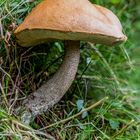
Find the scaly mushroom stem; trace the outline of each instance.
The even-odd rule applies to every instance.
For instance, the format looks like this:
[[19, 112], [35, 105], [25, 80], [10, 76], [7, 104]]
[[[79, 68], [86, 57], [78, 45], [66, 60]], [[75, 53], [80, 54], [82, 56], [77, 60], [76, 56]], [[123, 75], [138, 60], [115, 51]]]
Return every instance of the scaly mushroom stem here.
[[47, 109], [51, 107], [55, 104], [60, 101], [60, 100], [67, 91], [71, 85], [75, 77], [77, 70], [79, 62], [80, 56], [80, 42], [78, 41], [66, 41], [65, 44], [65, 51], [64, 60], [62, 64], [59, 69], [50, 80], [49, 80], [36, 91], [30, 95], [29, 96], [25, 101], [23, 104], [30, 110], [34, 116], [46, 111], [47, 111]]

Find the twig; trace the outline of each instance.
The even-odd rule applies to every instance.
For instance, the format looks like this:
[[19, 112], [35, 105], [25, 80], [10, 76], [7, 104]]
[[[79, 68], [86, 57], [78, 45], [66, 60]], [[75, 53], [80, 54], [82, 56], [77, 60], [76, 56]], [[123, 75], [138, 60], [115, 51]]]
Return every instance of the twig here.
[[106, 97], [104, 98], [92, 105], [82, 110], [78, 113], [70, 117], [65, 119], [52, 124], [43, 128], [39, 129], [40, 130], [48, 129], [48, 128], [52, 127], [61, 123], [66, 123], [66, 122], [75, 118], [79, 116], [85, 112], [91, 110], [93, 108], [94, 108], [102, 103], [108, 99], [108, 97]]
[[2, 40], [4, 37], [2, 24], [1, 19], [0, 20], [0, 34]]
[[0, 82], [0, 89], [3, 96], [4, 100], [6, 104], [6, 107], [8, 110], [9, 106], [8, 101], [6, 97], [6, 95], [2, 86]]
[[28, 131], [20, 130], [22, 132], [28, 133], [27, 132], [30, 133], [31, 136], [35, 138], [37, 139], [35, 140], [41, 140], [37, 138], [39, 137], [35, 136], [38, 135], [46, 136], [44, 137], [54, 140], [56, 139], [49, 134], [45, 133], [44, 133], [38, 130], [35, 130], [30, 127], [23, 124], [13, 119], [12, 118], [12, 122], [17, 125], [27, 130], [29, 130], [29, 132]]
[[7, 76], [8, 76], [11, 81], [12, 85], [13, 86], [14, 86], [14, 82], [11, 77], [10, 74], [8, 74], [0, 65], [0, 71], [1, 71]]
[[114, 140], [114, 138], [115, 138], [119, 135], [123, 133], [133, 122], [134, 124], [134, 120], [131, 120], [128, 124], [124, 126], [121, 130], [113, 135], [110, 139], [110, 140]]

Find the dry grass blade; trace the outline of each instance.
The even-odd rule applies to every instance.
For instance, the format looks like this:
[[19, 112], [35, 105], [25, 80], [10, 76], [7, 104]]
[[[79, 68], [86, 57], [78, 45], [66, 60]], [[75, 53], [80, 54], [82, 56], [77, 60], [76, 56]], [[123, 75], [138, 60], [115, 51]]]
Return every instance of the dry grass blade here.
[[63, 120], [62, 120], [50, 125], [40, 129], [38, 130], [42, 130], [47, 129], [54, 126], [59, 125], [61, 123], [66, 123], [66, 122], [71, 120], [79, 116], [85, 112], [90, 110], [94, 108], [104, 102], [109, 98], [107, 97], [104, 98], [92, 105], [82, 110], [78, 113], [70, 117]]

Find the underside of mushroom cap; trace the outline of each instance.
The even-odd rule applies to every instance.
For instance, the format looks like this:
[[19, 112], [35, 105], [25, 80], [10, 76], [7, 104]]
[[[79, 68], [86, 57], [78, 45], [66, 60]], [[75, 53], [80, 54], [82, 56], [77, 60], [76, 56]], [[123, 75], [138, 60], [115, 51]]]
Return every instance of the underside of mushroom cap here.
[[93, 4], [87, 0], [44, 0], [44, 1], [34, 8], [31, 13], [27, 16], [22, 24], [16, 29], [15, 33], [17, 40], [17, 41], [20, 45], [24, 47], [33, 46], [49, 41], [58, 40], [80, 40], [92, 42], [97, 43], [110, 45], [114, 44], [118, 42], [121, 42], [126, 40], [126, 36], [122, 33], [122, 27], [120, 22], [116, 16], [109, 10], [103, 7]]

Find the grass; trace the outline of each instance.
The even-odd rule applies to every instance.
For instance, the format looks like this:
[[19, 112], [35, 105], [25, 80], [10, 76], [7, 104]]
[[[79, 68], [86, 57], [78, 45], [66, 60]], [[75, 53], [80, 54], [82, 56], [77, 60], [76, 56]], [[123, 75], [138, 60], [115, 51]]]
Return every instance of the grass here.
[[[17, 111], [17, 108], [26, 96], [37, 88], [52, 75], [54, 74], [62, 61], [63, 51], [63, 42], [58, 42], [45, 44], [32, 48], [21, 48], [15, 43], [15, 39], [13, 33], [17, 25], [21, 23], [25, 17], [40, 0], [32, 1], [26, 0], [1, 0], [0, 3], [0, 70], [0, 140], [25, 140], [34, 139], [41, 140], [45, 139], [92, 140], [140, 140], [140, 102], [140, 85], [139, 72], [140, 64], [139, 50], [140, 14], [139, 10], [140, 6], [140, 2], [137, 0], [130, 0], [126, 1], [122, 0], [110, 0], [106, 1], [100, 0], [95, 0], [94, 2], [107, 7], [115, 12], [121, 21], [128, 38], [127, 42], [119, 46], [110, 47], [101, 45], [94, 45], [90, 43], [81, 42], [81, 58], [76, 78], [73, 84], [63, 99], [49, 111], [28, 122], [28, 117], [26, 118], [26, 124], [21, 121], [23, 114]], [[86, 111], [86, 109], [105, 97], [110, 97], [96, 107]], [[77, 115], [80, 109], [85, 109], [85, 112]]]

